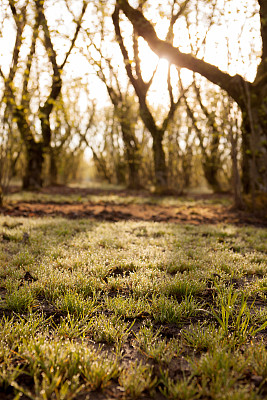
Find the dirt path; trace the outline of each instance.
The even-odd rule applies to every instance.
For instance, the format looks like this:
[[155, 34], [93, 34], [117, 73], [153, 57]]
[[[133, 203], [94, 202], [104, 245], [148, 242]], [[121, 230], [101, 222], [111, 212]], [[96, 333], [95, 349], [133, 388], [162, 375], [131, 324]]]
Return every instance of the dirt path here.
[[[107, 201], [91, 202], [61, 202], [59, 203], [51, 201], [45, 202], [37, 202], [33, 201], [29, 202], [16, 202], [0, 209], [0, 213], [16, 217], [21, 216], [27, 217], [60, 216], [68, 218], [90, 218], [100, 220], [112, 221], [127, 220], [136, 220], [193, 224], [206, 224], [229, 223], [240, 225], [250, 225], [267, 227], [267, 218], [259, 217], [249, 213], [235, 210], [230, 207], [214, 204], [201, 204], [199, 200], [208, 200], [212, 195], [194, 196], [199, 203], [191, 205], [160, 205], [148, 203], [142, 204], [127, 204], [123, 203], [119, 204]], [[73, 194], [79, 194], [81, 197], [90, 195], [106, 196], [115, 194], [121, 197], [131, 196], [148, 197], [145, 192], [132, 192], [122, 191], [118, 192], [89, 189], [85, 189], [62, 187], [57, 188], [47, 188], [42, 190], [42, 193], [49, 194], [60, 194], [66, 196]]]

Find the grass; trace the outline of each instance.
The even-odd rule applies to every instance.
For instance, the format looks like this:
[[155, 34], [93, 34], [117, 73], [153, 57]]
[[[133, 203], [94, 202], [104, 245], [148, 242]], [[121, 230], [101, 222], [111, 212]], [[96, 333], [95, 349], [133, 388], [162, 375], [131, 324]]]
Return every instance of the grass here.
[[129, 221], [112, 223], [81, 219], [69, 220], [61, 218], [14, 218], [0, 215], [0, 399], [22, 399], [52, 400], [97, 398], [100, 392], [103, 399], [139, 398], [196, 399], [265, 399], [267, 394], [266, 305], [267, 283], [267, 229], [226, 225], [201, 226]]
[[[52, 193], [48, 191], [37, 192], [23, 191], [20, 190], [9, 193], [6, 197], [6, 201], [10, 203], [22, 202], [45, 203], [51, 202], [57, 204], [68, 203], [66, 204], [79, 203], [85, 203], [90, 202], [93, 204], [101, 204], [105, 203], [118, 204], [133, 204], [174, 206], [189, 206], [194, 211], [193, 207], [200, 204], [211, 205], [219, 205], [230, 206], [232, 202], [231, 196], [207, 196], [206, 198], [196, 197], [197, 192], [188, 193], [187, 196], [181, 196], [177, 197], [171, 196], [155, 196], [149, 191], [143, 191], [139, 196], [137, 192], [133, 192], [126, 190], [125, 186], [112, 185], [108, 184], [104, 185], [95, 183], [95, 187], [93, 187], [93, 182], [90, 182], [90, 188], [86, 183], [84, 188], [79, 187], [77, 192], [73, 191], [67, 194], [67, 196], [60, 192], [60, 187], [58, 192]], [[72, 189], [77, 188], [77, 185], [73, 185]], [[82, 195], [80, 190], [84, 190]], [[70, 184], [68, 188], [72, 188]]]

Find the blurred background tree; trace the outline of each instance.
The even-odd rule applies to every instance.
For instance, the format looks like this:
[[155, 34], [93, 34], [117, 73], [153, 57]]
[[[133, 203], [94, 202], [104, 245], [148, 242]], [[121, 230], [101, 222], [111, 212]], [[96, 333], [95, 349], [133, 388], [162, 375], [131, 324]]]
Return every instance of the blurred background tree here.
[[[216, 192], [232, 190], [236, 206], [242, 206], [244, 194], [249, 193], [254, 196], [265, 188], [266, 168], [266, 154], [264, 121], [256, 107], [266, 115], [264, 102], [259, 104], [265, 93], [264, 56], [266, 52], [265, 24], [260, 25], [260, 17], [266, 15], [265, 1], [251, 2], [191, 0], [146, 1], [111, 1], [59, 0], [10, 0], [1, 2], [0, 41], [2, 50], [0, 61], [1, 131], [1, 170], [0, 175], [2, 196], [11, 178], [21, 179], [24, 189], [37, 189], [44, 185], [65, 184], [79, 177], [102, 180], [135, 189], [147, 188], [160, 193], [178, 193], [200, 187]], [[182, 57], [182, 66], [173, 58], [174, 65], [169, 64], [168, 57], [172, 44], [188, 54], [188, 65]], [[167, 46], [162, 59], [158, 58], [139, 35], [143, 35], [161, 56], [160, 43]], [[152, 31], [144, 16], [154, 24], [158, 39]], [[143, 32], [137, 22], [143, 21], [146, 28]], [[217, 82], [220, 77], [225, 78], [224, 83]], [[192, 68], [192, 72], [180, 67]], [[94, 168], [85, 166], [94, 164]]]

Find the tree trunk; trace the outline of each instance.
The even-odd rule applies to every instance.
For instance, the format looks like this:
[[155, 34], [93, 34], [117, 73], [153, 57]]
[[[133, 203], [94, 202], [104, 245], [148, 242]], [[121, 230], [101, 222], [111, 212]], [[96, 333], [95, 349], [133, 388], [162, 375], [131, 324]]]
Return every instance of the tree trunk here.
[[58, 154], [56, 154], [52, 148], [50, 148], [49, 159], [49, 184], [53, 186], [58, 184], [58, 169], [56, 159]]
[[140, 151], [139, 144], [131, 127], [132, 123], [128, 116], [123, 115], [120, 119], [121, 128], [122, 132], [122, 136], [125, 148], [125, 152], [128, 170], [128, 188], [137, 190], [141, 188], [140, 177], [139, 173], [140, 163]]
[[139, 162], [130, 154], [131, 155], [127, 155], [127, 160], [129, 176], [128, 177], [128, 188], [130, 189], [137, 190], [142, 188], [142, 186], [140, 182], [139, 167]]
[[36, 143], [32, 141], [26, 145], [26, 163], [25, 174], [23, 178], [23, 189], [29, 190], [34, 189], [41, 189], [43, 181], [42, 180], [42, 167], [44, 159], [44, 154], [43, 143]]
[[217, 164], [216, 165], [212, 159], [213, 158], [208, 157], [208, 158], [203, 160], [202, 163], [205, 178], [212, 189], [215, 193], [220, 193], [222, 190], [220, 183], [217, 176], [219, 168]]
[[209, 150], [209, 155], [206, 156], [206, 159], [203, 164], [205, 176], [209, 184], [215, 193], [217, 192], [217, 193], [222, 191], [221, 185], [218, 178], [218, 173], [221, 168], [222, 168], [219, 151], [220, 139], [220, 137], [219, 132], [213, 132], [212, 134], [212, 138]]
[[245, 105], [241, 109], [243, 118], [242, 127], [242, 184], [244, 193], [251, 194], [253, 198], [257, 192], [267, 192], [267, 86], [263, 87], [248, 85], [245, 84], [244, 96], [245, 100]]
[[241, 165], [242, 169], [242, 180], [241, 178], [243, 193], [247, 195], [250, 191], [251, 184], [250, 179], [250, 157], [251, 153], [250, 146], [250, 127], [248, 119], [246, 117], [247, 112], [243, 112], [242, 133], [242, 143], [241, 147], [242, 157]]
[[234, 204], [235, 208], [240, 209], [244, 206], [242, 197], [241, 186], [241, 182], [238, 165], [238, 161], [237, 154], [238, 156], [237, 139], [237, 135], [234, 136], [233, 129], [232, 131], [232, 126], [230, 126], [230, 130], [229, 132], [231, 144], [231, 148], [232, 170], [232, 180], [234, 195]]
[[157, 132], [152, 135], [153, 139], [153, 153], [154, 163], [155, 179], [156, 191], [160, 193], [160, 192], [164, 192], [168, 187], [168, 182], [167, 169], [164, 149], [163, 148], [163, 134], [159, 132]]
[[115, 161], [115, 168], [116, 180], [116, 184], [120, 185], [124, 185], [126, 182], [125, 165], [124, 161], [121, 160], [119, 155]]
[[89, 148], [92, 150], [94, 163], [98, 173], [103, 174], [103, 177], [108, 181], [106, 182], [111, 183], [112, 181], [112, 177], [110, 173], [108, 171], [105, 159], [100, 154], [100, 158], [97, 154], [92, 147]]

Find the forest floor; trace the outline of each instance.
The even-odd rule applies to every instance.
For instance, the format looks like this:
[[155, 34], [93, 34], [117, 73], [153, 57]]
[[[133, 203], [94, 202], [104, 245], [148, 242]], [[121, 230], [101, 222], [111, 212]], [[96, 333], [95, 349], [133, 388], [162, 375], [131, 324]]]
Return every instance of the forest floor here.
[[267, 219], [254, 214], [233, 210], [230, 195], [197, 195], [158, 197], [145, 192], [133, 192], [111, 189], [63, 187], [46, 188], [39, 192], [22, 192], [13, 186], [0, 215], [0, 400], [123, 400], [127, 399], [158, 400], [264, 400], [267, 395]]
[[29, 217], [40, 216], [60, 216], [68, 218], [91, 218], [110, 221], [131, 220], [180, 223], [189, 224], [209, 224], [228, 223], [242, 225], [267, 226], [267, 211], [258, 216], [254, 213], [234, 209], [231, 204], [231, 196], [227, 194], [192, 194], [178, 197], [172, 196], [161, 197], [161, 196], [154, 197], [147, 191], [114, 190], [60, 186], [43, 188], [39, 193], [25, 192], [23, 196], [17, 187], [12, 187], [10, 193], [10, 200], [8, 206], [0, 209], [4, 215]]

